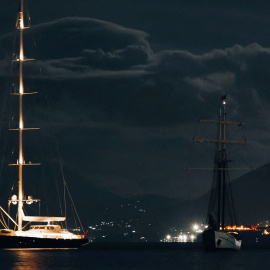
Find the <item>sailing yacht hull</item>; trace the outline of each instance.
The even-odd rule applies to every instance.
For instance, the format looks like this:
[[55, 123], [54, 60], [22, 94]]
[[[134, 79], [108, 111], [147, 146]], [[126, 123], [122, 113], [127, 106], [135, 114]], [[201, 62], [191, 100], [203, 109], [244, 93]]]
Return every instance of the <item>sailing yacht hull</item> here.
[[241, 241], [240, 237], [238, 233], [231, 233], [224, 231], [218, 231], [213, 229], [209, 229], [204, 231], [202, 235], [204, 247], [209, 250], [210, 249], [214, 250], [215, 249], [224, 249], [239, 250], [241, 247], [242, 239]]
[[[3, 217], [0, 221], [4, 228], [0, 230], [0, 249], [6, 248], [10, 249], [15, 248], [43, 248], [47, 249], [60, 248], [78, 248], [88, 243], [88, 240], [86, 234], [77, 234], [81, 231], [76, 229], [76, 234], [62, 228], [58, 223], [66, 221], [66, 217], [60, 216], [40, 216], [26, 215], [24, 214], [25, 206], [33, 203], [40, 202], [40, 199], [35, 199], [31, 196], [26, 196], [23, 187], [24, 186], [23, 179], [24, 171], [23, 166], [40, 165], [41, 163], [26, 162], [24, 159], [23, 134], [25, 130], [34, 130], [40, 128], [26, 127], [24, 126], [24, 122], [23, 96], [26, 94], [35, 94], [38, 92], [25, 92], [25, 89], [29, 89], [24, 84], [23, 73], [23, 63], [33, 59], [25, 58], [24, 49], [23, 34], [25, 29], [30, 28], [30, 17], [24, 13], [24, 1], [20, 0], [20, 2], [16, 23], [16, 29], [19, 39], [17, 50], [13, 52], [14, 59], [11, 61], [18, 61], [18, 72], [13, 73], [18, 75], [16, 86], [16, 90], [13, 94], [18, 96], [18, 128], [8, 130], [18, 131], [18, 140], [19, 138], [17, 163], [8, 164], [11, 166], [16, 166], [18, 170], [18, 194], [13, 194], [8, 201], [10, 205], [17, 205], [17, 214], [15, 220], [0, 206], [0, 212], [5, 214], [14, 224], [14, 230], [10, 229]], [[72, 199], [71, 200], [73, 207], [77, 216], [77, 220], [80, 221]], [[34, 225], [30, 222], [46, 224], [47, 225]], [[65, 181], [63, 181], [65, 190], [68, 190]], [[63, 180], [64, 178], [63, 172], [61, 169]], [[25, 229], [29, 225], [30, 229]], [[80, 223], [80, 229], [83, 227]], [[26, 23], [25, 18], [28, 18]], [[59, 197], [59, 203], [61, 200]]]
[[20, 248], [27, 249], [29, 248], [34, 249], [75, 249], [79, 248], [88, 243], [88, 239], [87, 238], [81, 239], [57, 239], [39, 238], [35, 237], [13, 236], [6, 236], [0, 235], [0, 249], [22, 249]]

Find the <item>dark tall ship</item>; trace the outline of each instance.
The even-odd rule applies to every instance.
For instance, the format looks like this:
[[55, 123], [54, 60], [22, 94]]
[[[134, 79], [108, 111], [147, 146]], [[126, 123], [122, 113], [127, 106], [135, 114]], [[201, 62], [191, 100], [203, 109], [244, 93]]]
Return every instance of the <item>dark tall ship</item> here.
[[[23, 134], [25, 130], [38, 129], [36, 128], [29, 128], [24, 127], [23, 102], [23, 97], [27, 94], [36, 94], [34, 93], [24, 92], [23, 68], [24, 62], [31, 60], [24, 57], [23, 34], [25, 29], [30, 27], [25, 27], [24, 12], [24, 7], [23, 0], [21, 0], [20, 3], [16, 24], [16, 29], [19, 33], [19, 48], [18, 57], [12, 61], [17, 61], [19, 69], [18, 76], [18, 89], [12, 94], [17, 96], [19, 100], [19, 119], [18, 128], [11, 130], [16, 130], [18, 132], [19, 142], [19, 147], [17, 163], [8, 165], [18, 167], [18, 194], [11, 197], [9, 201], [9, 205], [17, 205], [17, 213], [16, 218], [12, 218], [11, 215], [0, 206], [0, 211], [6, 215], [10, 222], [6, 222], [3, 218], [0, 221], [4, 229], [0, 229], [0, 248], [44, 248], [48, 249], [63, 248], [78, 248], [88, 243], [87, 235], [83, 234], [76, 234], [64, 229], [59, 225], [62, 222], [66, 221], [66, 217], [38, 216], [29, 216], [25, 214], [24, 208], [25, 204], [31, 204], [39, 201], [39, 199], [34, 199], [30, 196], [26, 197], [23, 188], [23, 168], [26, 166], [41, 165], [38, 163], [27, 163], [24, 158], [23, 143]], [[10, 228], [9, 223], [13, 223], [14, 230]]]
[[226, 226], [231, 225], [236, 225], [237, 223], [231, 187], [229, 177], [229, 169], [228, 165], [229, 161], [227, 157], [226, 144], [244, 144], [245, 142], [233, 140], [229, 140], [226, 135], [227, 125], [232, 125], [241, 126], [242, 122], [234, 122], [226, 120], [226, 96], [222, 96], [222, 107], [219, 113], [219, 117], [217, 121], [213, 120], [200, 120], [200, 122], [207, 123], [215, 123], [218, 127], [218, 134], [216, 139], [193, 139], [197, 142], [210, 142], [216, 144], [216, 148], [214, 161], [213, 178], [213, 184], [210, 199], [207, 217], [207, 222], [208, 226], [202, 234], [203, 242], [206, 249], [231, 249], [240, 250], [242, 242], [239, 233], [235, 230], [226, 230]]

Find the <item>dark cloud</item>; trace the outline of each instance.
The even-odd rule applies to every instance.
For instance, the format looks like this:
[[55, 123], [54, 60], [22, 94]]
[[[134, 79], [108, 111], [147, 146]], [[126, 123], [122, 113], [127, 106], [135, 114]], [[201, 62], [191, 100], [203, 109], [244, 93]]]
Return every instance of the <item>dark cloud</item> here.
[[[54, 122], [56, 126], [55, 131], [60, 142], [65, 164], [94, 183], [108, 188], [117, 193], [126, 195], [136, 192], [188, 197], [201, 195], [208, 190], [210, 182], [206, 176], [198, 180], [201, 176], [188, 176], [184, 168], [199, 154], [204, 156], [205, 149], [192, 144], [198, 118], [216, 119], [219, 109], [219, 100], [221, 95], [227, 93], [228, 97], [228, 116], [233, 120], [240, 119], [248, 123], [246, 129], [248, 137], [252, 144], [248, 146], [250, 153], [239, 150], [249, 162], [258, 166], [268, 161], [268, 154], [263, 150], [268, 147], [269, 131], [268, 109], [269, 101], [269, 62], [270, 49], [257, 43], [237, 45], [234, 39], [232, 46], [217, 49], [213, 48], [194, 53], [193, 46], [176, 50], [177, 40], [171, 48], [157, 47], [158, 38], [147, 33], [101, 20], [77, 17], [68, 17], [33, 26], [33, 33], [37, 41], [40, 61], [30, 63], [24, 71], [43, 70], [40, 74], [32, 73], [37, 81], [37, 86], [41, 86], [39, 108], [43, 108], [46, 104], [44, 97], [48, 94]], [[4, 44], [11, 36], [6, 34], [1, 40]], [[224, 11], [216, 10], [219, 15], [227, 16]], [[209, 147], [205, 154], [212, 154]], [[203, 158], [207, 162], [211, 158]], [[208, 13], [202, 13], [204, 18]]]

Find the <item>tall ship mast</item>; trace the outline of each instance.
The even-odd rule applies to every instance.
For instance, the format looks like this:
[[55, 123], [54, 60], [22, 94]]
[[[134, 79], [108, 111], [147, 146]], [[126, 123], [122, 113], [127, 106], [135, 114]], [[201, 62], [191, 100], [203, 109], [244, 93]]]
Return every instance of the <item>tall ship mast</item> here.
[[236, 225], [237, 222], [231, 187], [228, 175], [230, 169], [228, 165], [229, 161], [227, 155], [227, 144], [246, 144], [243, 141], [231, 140], [226, 137], [227, 125], [232, 125], [241, 126], [243, 122], [236, 122], [228, 121], [226, 115], [226, 104], [227, 106], [226, 96], [222, 96], [222, 106], [219, 112], [218, 120], [200, 120], [201, 123], [215, 123], [218, 127], [218, 134], [216, 139], [203, 139], [195, 138], [194, 142], [208, 142], [216, 144], [216, 149], [214, 161], [213, 179], [213, 183], [208, 210], [207, 219], [208, 227], [202, 234], [204, 244], [207, 249], [240, 249], [241, 245], [241, 239], [239, 233], [235, 231], [231, 232], [226, 230], [226, 225]]
[[[13, 95], [18, 96], [19, 102], [19, 117], [18, 128], [10, 129], [10, 130], [18, 132], [19, 147], [17, 163], [13, 164], [9, 164], [9, 166], [18, 166], [18, 195], [13, 195], [9, 201], [9, 204], [17, 205], [17, 222], [0, 205], [0, 210], [7, 215], [8, 219], [15, 225], [15, 229], [10, 229], [6, 222], [1, 220], [1, 224], [6, 228], [0, 230], [0, 248], [78, 248], [88, 243], [87, 234], [74, 234], [63, 228], [57, 223], [66, 221], [66, 217], [36, 216], [27, 216], [24, 212], [24, 205], [41, 201], [38, 199], [33, 199], [31, 195], [26, 198], [23, 187], [23, 168], [26, 166], [40, 165], [40, 163], [36, 163], [26, 162], [24, 158], [23, 136], [25, 130], [40, 129], [38, 128], [29, 128], [24, 126], [23, 101], [23, 96], [31, 94], [35, 94], [38, 92], [25, 92], [24, 88], [23, 71], [24, 62], [29, 61], [34, 59], [27, 59], [24, 55], [24, 47], [23, 34], [25, 29], [30, 27], [25, 27], [24, 12], [24, 5], [23, 0], [20, 0], [19, 10], [16, 23], [16, 30], [19, 31], [19, 48], [18, 57], [13, 60], [19, 63], [19, 67], [18, 90]], [[25, 229], [28, 225], [35, 223], [35, 225], [31, 225], [29, 229]]]

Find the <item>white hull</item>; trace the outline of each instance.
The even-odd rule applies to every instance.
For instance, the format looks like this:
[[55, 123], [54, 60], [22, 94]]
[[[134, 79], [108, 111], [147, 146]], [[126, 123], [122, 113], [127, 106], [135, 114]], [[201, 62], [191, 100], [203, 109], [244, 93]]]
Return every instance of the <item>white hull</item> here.
[[226, 232], [222, 231], [214, 231], [215, 237], [215, 248], [218, 249], [234, 249], [239, 250], [241, 247], [242, 240], [237, 240], [233, 234], [231, 233]]
[[242, 247], [241, 246], [242, 241], [238, 232], [233, 232], [219, 231], [212, 229], [207, 229], [203, 232], [202, 236], [204, 245], [206, 249], [213, 249], [211, 250], [218, 249], [225, 249], [238, 250]]

